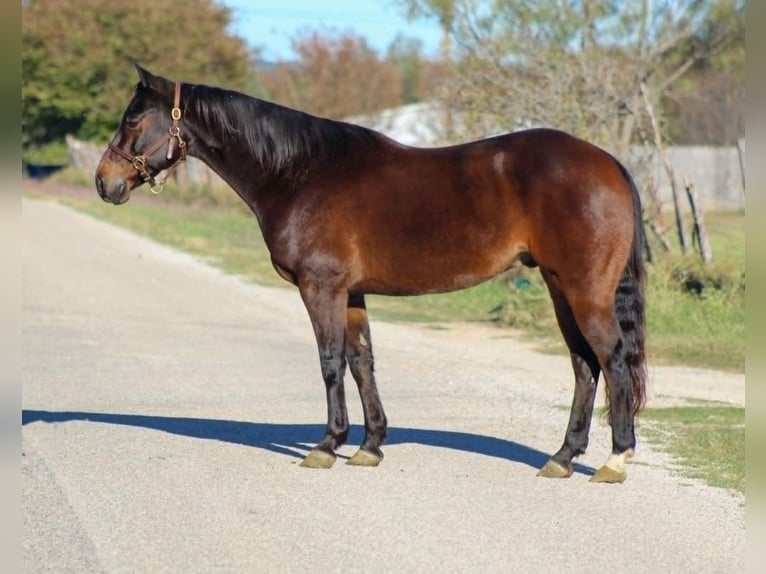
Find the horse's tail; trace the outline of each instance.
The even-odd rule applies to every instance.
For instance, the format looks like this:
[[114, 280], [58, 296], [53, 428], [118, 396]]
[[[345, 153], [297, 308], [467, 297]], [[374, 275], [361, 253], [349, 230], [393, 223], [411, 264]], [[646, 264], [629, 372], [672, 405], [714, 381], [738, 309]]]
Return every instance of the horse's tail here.
[[632, 177], [628, 171], [621, 163], [617, 162], [620, 169], [631, 189], [633, 201], [634, 231], [630, 255], [615, 293], [615, 312], [623, 333], [623, 344], [625, 345], [626, 359], [630, 372], [633, 399], [632, 404], [633, 414], [637, 413], [645, 406], [647, 373], [645, 351], [645, 306], [644, 289], [646, 274], [643, 255], [644, 241], [644, 231], [641, 202], [638, 190]]

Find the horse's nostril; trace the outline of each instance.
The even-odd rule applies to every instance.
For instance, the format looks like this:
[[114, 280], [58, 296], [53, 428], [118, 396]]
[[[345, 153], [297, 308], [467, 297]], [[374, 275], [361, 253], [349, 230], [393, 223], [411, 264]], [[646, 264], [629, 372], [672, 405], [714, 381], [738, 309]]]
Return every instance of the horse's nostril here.
[[98, 191], [98, 195], [105, 201], [107, 201], [106, 192], [106, 187], [104, 184], [104, 178], [100, 176], [96, 176], [96, 191]]
[[115, 191], [116, 203], [121, 201], [126, 190], [126, 186], [125, 181], [121, 182], [116, 186]]

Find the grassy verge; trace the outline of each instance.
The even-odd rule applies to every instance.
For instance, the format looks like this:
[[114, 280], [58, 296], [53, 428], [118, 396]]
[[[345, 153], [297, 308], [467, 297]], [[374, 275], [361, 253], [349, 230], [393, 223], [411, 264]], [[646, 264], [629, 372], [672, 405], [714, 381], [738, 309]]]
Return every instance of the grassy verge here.
[[689, 406], [672, 408], [648, 409], [641, 414], [642, 434], [650, 443], [654, 443], [677, 460], [684, 475], [692, 478], [701, 479], [711, 486], [733, 489], [744, 494], [745, 490], [745, 409], [739, 407], [717, 406]]
[[[647, 294], [648, 354], [654, 364], [682, 364], [744, 372], [744, 214], [711, 214], [707, 220], [717, 262], [703, 270], [689, 259], [667, 257], [650, 267]], [[79, 198], [68, 194], [52, 195], [51, 188], [40, 186], [35, 193], [54, 198], [93, 215], [196, 255], [226, 270], [265, 285], [286, 286], [273, 270], [257, 224], [251, 214], [236, 201], [221, 199], [214, 208], [187, 195], [184, 202], [178, 201], [178, 191], [169, 186], [167, 194], [155, 197], [139, 192], [128, 206], [116, 207], [102, 203], [94, 194]], [[429, 322], [476, 321], [494, 322], [523, 330], [526, 335], [536, 338], [544, 350], [565, 352], [546, 289], [536, 271], [512, 271], [497, 279], [467, 290], [448, 294], [397, 298], [369, 297], [368, 302], [372, 316], [388, 320]], [[691, 274], [711, 286], [698, 295], [683, 289], [683, 278]], [[216, 197], [234, 197], [233, 191], [218, 190]]]

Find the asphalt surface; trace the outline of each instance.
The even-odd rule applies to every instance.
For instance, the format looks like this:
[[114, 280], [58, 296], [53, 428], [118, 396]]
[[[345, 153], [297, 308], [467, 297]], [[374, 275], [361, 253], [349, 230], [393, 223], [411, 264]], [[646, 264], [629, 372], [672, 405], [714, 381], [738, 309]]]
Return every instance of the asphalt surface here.
[[[295, 290], [263, 288], [226, 275], [194, 259], [52, 203], [23, 200], [23, 411], [22, 446], [23, 564], [25, 572], [367, 572], [624, 572], [723, 573], [744, 571], [745, 522], [743, 497], [678, 476], [670, 459], [641, 441], [624, 485], [591, 484], [587, 477], [605, 461], [610, 447], [608, 426], [594, 420], [590, 448], [569, 480], [540, 479], [534, 473], [562, 441], [573, 382], [567, 358], [539, 354], [519, 337], [500, 330], [468, 327], [434, 330], [375, 322], [372, 326], [377, 374], [391, 429], [383, 463], [374, 469], [343, 465], [361, 439], [361, 411], [351, 376], [346, 387], [353, 432], [334, 469], [301, 469], [300, 460], [322, 433], [326, 409], [316, 350], [308, 320]], [[659, 404], [694, 398], [744, 404], [744, 377], [691, 369], [652, 369], [652, 398]]]

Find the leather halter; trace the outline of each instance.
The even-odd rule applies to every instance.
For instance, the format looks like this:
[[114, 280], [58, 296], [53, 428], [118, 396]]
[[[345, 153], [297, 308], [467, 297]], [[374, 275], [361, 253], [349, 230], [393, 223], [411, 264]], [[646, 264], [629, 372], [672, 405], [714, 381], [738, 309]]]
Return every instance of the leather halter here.
[[[150, 184], [151, 193], [160, 194], [170, 174], [180, 163], [186, 159], [186, 142], [181, 138], [179, 123], [181, 116], [180, 102], [181, 88], [180, 82], [175, 81], [174, 102], [171, 112], [172, 124], [165, 136], [151, 145], [141, 154], [131, 155], [111, 143], [108, 145], [109, 149], [130, 162], [145, 182]], [[178, 146], [180, 153], [179, 158], [167, 169], [163, 178], [159, 182], [146, 170], [146, 161], [166, 143], [168, 143], [167, 160], [172, 158], [174, 145]]]

